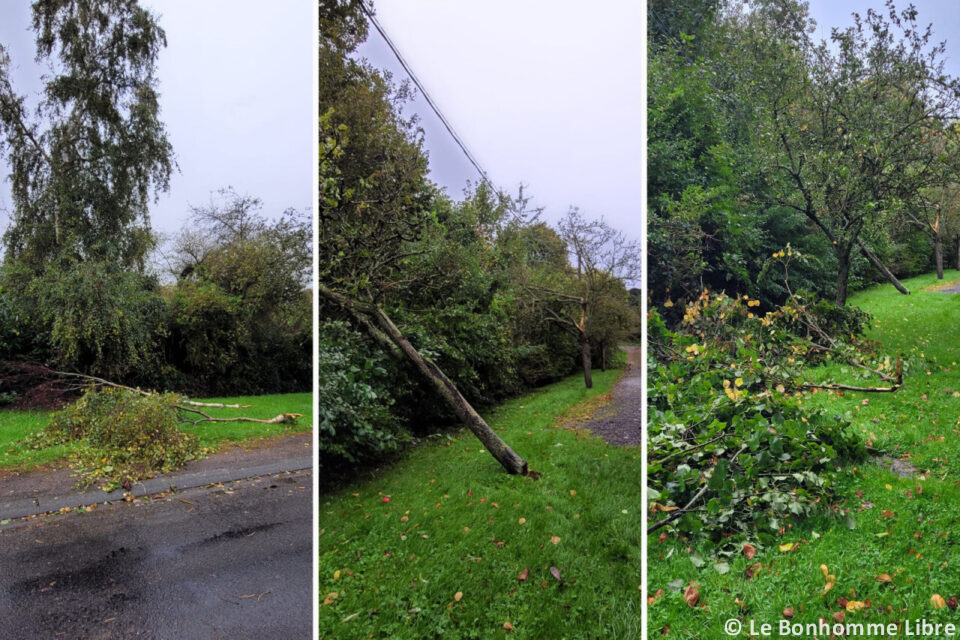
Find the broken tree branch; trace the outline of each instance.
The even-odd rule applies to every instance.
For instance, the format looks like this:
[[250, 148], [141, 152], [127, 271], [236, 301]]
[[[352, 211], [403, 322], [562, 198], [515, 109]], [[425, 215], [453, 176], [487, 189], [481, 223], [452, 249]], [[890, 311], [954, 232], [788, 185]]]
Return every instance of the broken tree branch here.
[[511, 474], [526, 475], [528, 470], [527, 462], [513, 451], [489, 426], [462, 395], [454, 384], [433, 361], [419, 353], [381, 308], [373, 304], [355, 300], [330, 289], [322, 284], [318, 284], [318, 293], [350, 313], [367, 315], [378, 330], [370, 333], [371, 337], [381, 342], [387, 340], [384, 346], [398, 348], [416, 368], [460, 419], [474, 434], [497, 461]]
[[[177, 408], [186, 412], [201, 415], [200, 419], [188, 421], [195, 425], [204, 422], [251, 422], [265, 424], [283, 424], [295, 422], [303, 414], [291, 413], [282, 413], [270, 419], [261, 419], [244, 416], [230, 417], [214, 417], [195, 407], [212, 408], [223, 408], [238, 409], [251, 407], [251, 405], [232, 404], [211, 402], [200, 402], [187, 399], [183, 399], [176, 404]], [[85, 380], [97, 387], [108, 387], [126, 390], [147, 397], [155, 396], [156, 392], [147, 391], [113, 382], [99, 377], [76, 373], [59, 371], [46, 367], [40, 367], [52, 375]]]

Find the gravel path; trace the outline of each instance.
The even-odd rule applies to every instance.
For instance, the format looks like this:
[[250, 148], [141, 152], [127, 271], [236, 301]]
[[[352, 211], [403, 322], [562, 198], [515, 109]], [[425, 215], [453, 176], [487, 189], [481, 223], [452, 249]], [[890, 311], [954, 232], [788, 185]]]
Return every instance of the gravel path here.
[[642, 441], [641, 416], [641, 348], [637, 346], [621, 347], [627, 351], [628, 359], [627, 369], [624, 376], [614, 389], [612, 402], [583, 427], [602, 437], [609, 444], [624, 446], [640, 446]]

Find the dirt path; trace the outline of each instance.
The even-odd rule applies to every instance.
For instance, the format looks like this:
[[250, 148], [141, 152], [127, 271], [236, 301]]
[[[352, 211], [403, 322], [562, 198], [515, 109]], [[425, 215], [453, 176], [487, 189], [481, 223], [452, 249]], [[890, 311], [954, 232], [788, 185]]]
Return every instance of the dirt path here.
[[628, 360], [626, 373], [613, 390], [613, 401], [583, 427], [602, 437], [609, 444], [624, 446], [640, 446], [642, 441], [641, 416], [642, 393], [641, 388], [641, 348], [637, 346], [622, 347], [627, 352]]

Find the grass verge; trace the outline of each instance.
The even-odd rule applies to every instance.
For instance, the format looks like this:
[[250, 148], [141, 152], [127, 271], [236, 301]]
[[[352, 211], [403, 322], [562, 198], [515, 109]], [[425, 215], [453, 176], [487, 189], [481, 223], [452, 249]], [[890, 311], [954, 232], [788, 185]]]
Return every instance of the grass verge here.
[[[312, 430], [312, 393], [297, 393], [256, 396], [246, 396], [227, 398], [211, 398], [204, 401], [252, 405], [247, 409], [212, 409], [207, 412], [216, 417], [244, 416], [265, 419], [271, 418], [280, 413], [299, 413], [303, 414], [294, 427], [287, 425], [270, 425], [246, 422], [232, 423], [205, 423], [185, 428], [197, 435], [202, 446], [216, 448], [228, 443], [303, 431]], [[22, 442], [26, 436], [42, 429], [49, 421], [50, 413], [43, 411], [0, 411], [0, 469], [24, 471], [62, 462], [70, 451], [70, 446], [57, 446], [40, 449], [30, 449]]]
[[507, 475], [468, 430], [416, 448], [395, 464], [380, 470], [376, 476], [319, 498], [320, 638], [570, 638], [639, 638], [641, 633], [640, 548], [642, 529], [640, 448], [616, 448], [580, 430], [557, 426], [565, 415], [609, 392], [621, 372], [612, 371], [594, 373], [594, 388], [587, 391], [578, 375], [504, 404], [485, 416], [493, 428], [542, 475], [538, 481]]
[[[684, 539], [649, 536], [649, 589], [652, 594], [663, 588], [665, 594], [649, 608], [649, 636], [683, 638], [727, 637], [723, 624], [734, 618], [741, 620], [743, 632], [733, 637], [748, 637], [749, 623], [771, 624], [776, 632], [786, 609], [793, 609], [791, 623], [810, 624], [822, 617], [830, 622], [900, 624], [898, 635], [872, 637], [902, 637], [906, 621], [921, 618], [934, 623], [960, 623], [960, 615], [949, 607], [937, 608], [931, 596], [960, 596], [960, 489], [956, 478], [960, 459], [960, 340], [960, 297], [928, 288], [938, 282], [933, 274], [905, 281], [914, 294], [905, 297], [886, 284], [853, 295], [849, 302], [866, 310], [875, 319], [867, 337], [878, 342], [881, 353], [902, 354], [908, 364], [903, 388], [894, 394], [810, 393], [804, 401], [847, 415], [866, 442], [916, 469], [902, 478], [874, 462], [841, 470], [837, 486], [842, 499], [819, 516], [795, 522], [782, 532], [782, 544], [799, 543], [785, 552], [777, 546], [761, 549], [752, 560], [741, 555], [730, 560], [730, 572], [720, 575], [709, 561], [699, 569], [690, 558], [714, 555], [709, 544], [691, 548]], [[833, 364], [812, 372], [817, 378], [856, 383], [854, 368]], [[694, 608], [685, 603], [682, 592], [692, 581], [698, 583], [700, 599]], [[825, 565], [836, 580], [829, 592], [820, 565]], [[750, 579], [746, 569], [757, 562], [762, 568]], [[960, 271], [945, 274], [945, 281], [960, 279]]]

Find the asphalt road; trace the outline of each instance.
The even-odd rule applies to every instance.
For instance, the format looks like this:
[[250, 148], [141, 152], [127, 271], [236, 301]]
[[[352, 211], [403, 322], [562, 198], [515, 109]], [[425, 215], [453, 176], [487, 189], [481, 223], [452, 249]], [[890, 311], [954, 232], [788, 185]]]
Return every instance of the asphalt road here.
[[268, 476], [210, 488], [198, 488], [157, 499], [102, 506], [94, 511], [39, 517], [0, 525], [0, 638], [6, 640], [44, 638], [194, 640], [221, 639], [293, 640], [311, 638], [312, 526], [311, 473], [306, 471]]

